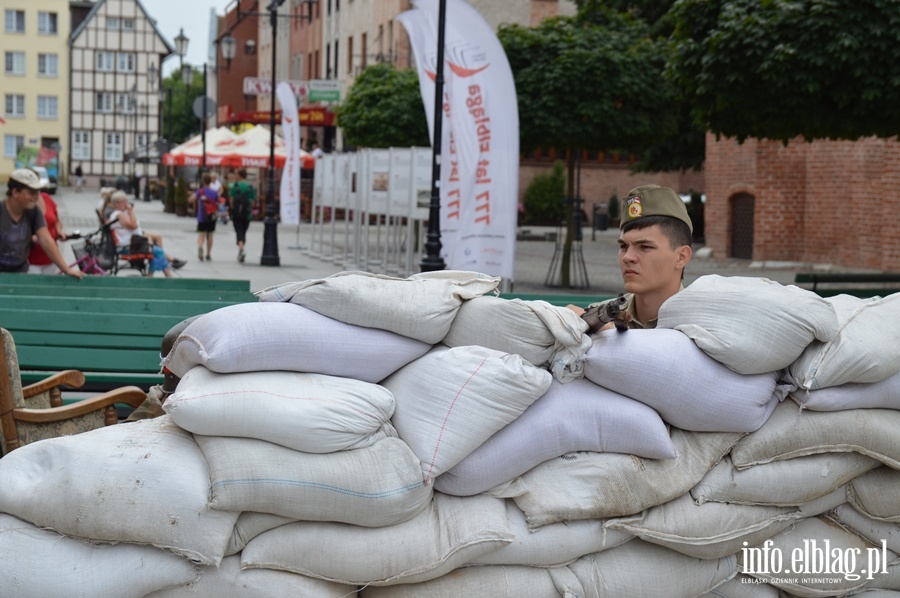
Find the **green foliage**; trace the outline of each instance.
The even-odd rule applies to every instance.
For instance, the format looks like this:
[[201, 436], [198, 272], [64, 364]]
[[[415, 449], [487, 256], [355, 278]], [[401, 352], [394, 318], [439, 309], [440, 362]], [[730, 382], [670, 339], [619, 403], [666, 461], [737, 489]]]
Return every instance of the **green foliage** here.
[[165, 196], [164, 203], [167, 208], [172, 208], [175, 204], [176, 190], [174, 185], [168, 183], [165, 188]]
[[187, 183], [183, 176], [179, 176], [177, 182], [177, 187], [175, 191], [174, 202], [175, 205], [183, 206], [187, 206], [189, 193]]
[[602, 24], [621, 18], [625, 15], [642, 21], [648, 26], [651, 37], [667, 37], [671, 34], [674, 24], [669, 12], [676, 0], [574, 0], [578, 10], [578, 19], [593, 23]]
[[558, 225], [565, 216], [565, 175], [564, 164], [560, 161], [555, 161], [550, 172], [542, 172], [536, 174], [525, 191], [523, 198], [524, 213], [522, 217], [522, 224], [533, 225]]
[[893, 137], [900, 131], [900, 64], [893, 55], [900, 44], [900, 4], [895, 0], [859, 0], [852, 2], [829, 0], [680, 0], [671, 11], [675, 21], [674, 44], [668, 74], [693, 100], [695, 122], [719, 135], [787, 140], [800, 136], [808, 139], [856, 139], [863, 136]]
[[609, 219], [612, 220], [620, 218], [620, 199], [614, 191], [610, 196], [608, 202], [608, 206], [607, 210]]
[[389, 64], [376, 64], [366, 68], [355, 80], [345, 100], [336, 110], [336, 122], [343, 130], [346, 140], [353, 145], [375, 148], [421, 146], [430, 146], [426, 117], [416, 72], [411, 69], [398, 69]]
[[[193, 112], [193, 103], [197, 97], [203, 97], [203, 71], [195, 69], [191, 87], [187, 88], [182, 80], [180, 70], [174, 72], [164, 79], [163, 84], [164, 88], [173, 90], [167, 93], [166, 102], [162, 107], [164, 123], [163, 135], [172, 142], [173, 146], [182, 143], [194, 134], [200, 133], [201, 122]], [[171, 122], [166, 122], [171, 113]], [[171, 106], [167, 105], [171, 100]]]

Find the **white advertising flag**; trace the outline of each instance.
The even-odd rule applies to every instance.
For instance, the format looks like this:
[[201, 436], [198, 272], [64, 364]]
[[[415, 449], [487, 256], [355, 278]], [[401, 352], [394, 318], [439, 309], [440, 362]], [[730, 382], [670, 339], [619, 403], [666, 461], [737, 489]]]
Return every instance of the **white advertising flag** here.
[[300, 219], [300, 172], [301, 168], [300, 153], [300, 134], [298, 118], [298, 108], [294, 91], [287, 82], [280, 82], [276, 88], [276, 94], [282, 110], [282, 130], [284, 139], [286, 155], [280, 186], [280, 218], [282, 224], [292, 224], [299, 225]]
[[[442, 145], [441, 208], [443, 250], [448, 269], [474, 270], [513, 281], [518, 200], [519, 139], [517, 100], [513, 77], [506, 55], [495, 33], [476, 10], [462, 0], [447, 0], [445, 26], [445, 63], [444, 126], [447, 134]], [[399, 16], [409, 33], [418, 68], [423, 99], [430, 123], [434, 105], [434, 76], [439, 0], [413, 0], [414, 9]], [[444, 230], [452, 234], [445, 238]]]

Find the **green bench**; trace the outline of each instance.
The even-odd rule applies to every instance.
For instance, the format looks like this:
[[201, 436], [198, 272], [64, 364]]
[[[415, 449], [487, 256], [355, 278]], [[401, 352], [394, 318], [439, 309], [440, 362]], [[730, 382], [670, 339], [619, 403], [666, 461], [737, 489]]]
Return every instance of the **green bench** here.
[[501, 298], [512, 299], [516, 298], [528, 301], [541, 300], [556, 306], [564, 307], [570, 304], [584, 308], [591, 304], [610, 299], [615, 295], [592, 295], [570, 294], [551, 294], [506, 292], [499, 295]]
[[845, 294], [862, 297], [884, 296], [895, 293], [900, 292], [900, 273], [883, 272], [879, 273], [796, 273], [794, 283], [812, 285], [810, 290], [824, 297]]
[[0, 275], [0, 325], [10, 331], [16, 344], [23, 384], [28, 384], [42, 379], [51, 373], [66, 369], [81, 370], [87, 380], [83, 390], [97, 392], [133, 384], [146, 390], [164, 380], [160, 370], [160, 344], [165, 333], [173, 326], [192, 316], [203, 314], [225, 306], [258, 301], [251, 292], [249, 281], [193, 279], [173, 279], [86, 277], [81, 281], [59, 276]]

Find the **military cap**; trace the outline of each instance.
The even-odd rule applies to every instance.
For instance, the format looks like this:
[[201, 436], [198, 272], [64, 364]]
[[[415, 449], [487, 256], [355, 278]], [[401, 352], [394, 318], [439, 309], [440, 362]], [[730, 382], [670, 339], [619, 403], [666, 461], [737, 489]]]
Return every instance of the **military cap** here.
[[620, 228], [632, 221], [649, 216], [665, 216], [680, 220], [686, 224], [691, 232], [693, 232], [692, 223], [683, 200], [677, 195], [673, 189], [653, 184], [648, 184], [637, 187], [629, 191], [622, 202]]

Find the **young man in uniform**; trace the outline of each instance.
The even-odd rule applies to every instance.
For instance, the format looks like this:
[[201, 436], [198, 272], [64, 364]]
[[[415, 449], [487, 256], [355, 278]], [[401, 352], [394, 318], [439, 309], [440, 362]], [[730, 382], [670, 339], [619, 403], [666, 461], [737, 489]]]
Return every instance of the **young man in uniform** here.
[[[660, 308], [665, 301], [682, 289], [683, 272], [692, 255], [691, 241], [692, 233], [692, 224], [683, 200], [671, 189], [657, 185], [643, 185], [630, 190], [622, 202], [618, 258], [626, 293], [624, 310], [630, 317], [628, 328], [655, 328]], [[577, 313], [585, 313], [581, 308], [570, 306]], [[603, 328], [613, 327], [612, 322]]]

